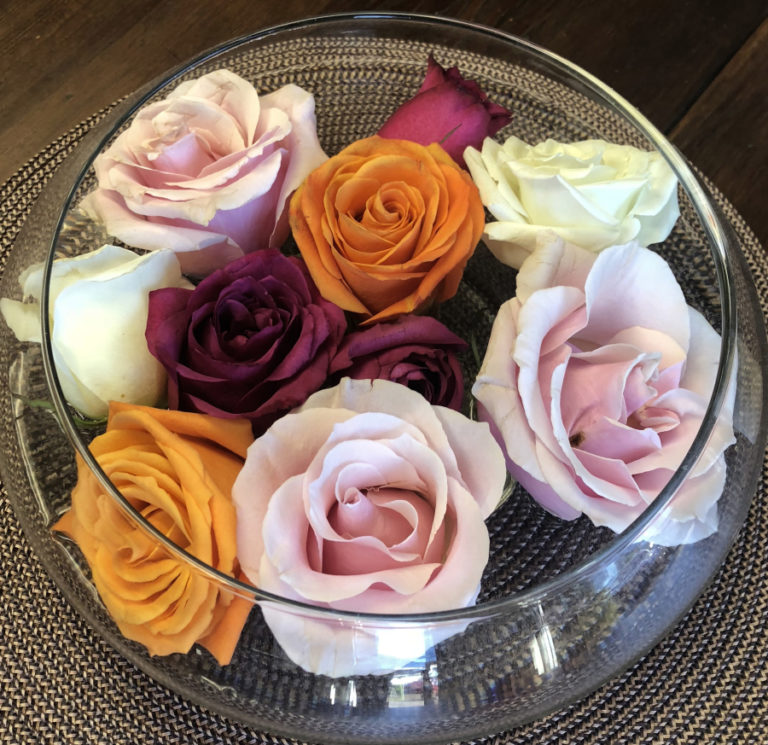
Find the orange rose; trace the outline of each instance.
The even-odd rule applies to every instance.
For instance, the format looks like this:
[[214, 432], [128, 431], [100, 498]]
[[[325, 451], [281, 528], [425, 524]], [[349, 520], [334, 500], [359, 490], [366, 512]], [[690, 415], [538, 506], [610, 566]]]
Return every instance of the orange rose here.
[[[245, 419], [226, 420], [195, 413], [163, 410], [111, 402], [106, 433], [94, 439], [89, 448], [107, 476], [140, 514], [179, 547], [231, 577], [236, 574], [236, 517], [229, 493], [253, 438], [250, 423]], [[222, 665], [230, 660], [251, 605], [247, 600], [233, 596], [168, 552], [124, 514], [85, 463], [77, 457], [78, 481], [71, 494], [71, 508], [53, 527], [76, 540], [91, 569], [93, 581], [103, 601], [124, 636], [145, 645], [152, 656], [188, 651], [196, 641], [207, 647]]]
[[343, 308], [362, 315], [366, 324], [425, 309], [429, 303], [443, 301], [455, 295], [465, 266], [480, 238], [484, 225], [484, 210], [473, 180], [437, 145], [424, 146], [405, 140], [391, 140], [376, 136], [357, 141], [310, 173], [291, 199], [290, 220], [293, 236], [315, 282], [323, 296]]

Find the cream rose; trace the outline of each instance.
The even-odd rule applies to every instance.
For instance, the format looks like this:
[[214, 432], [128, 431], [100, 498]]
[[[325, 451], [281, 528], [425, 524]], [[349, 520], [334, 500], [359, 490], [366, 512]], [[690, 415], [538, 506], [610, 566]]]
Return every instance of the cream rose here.
[[594, 140], [566, 144], [550, 140], [532, 146], [515, 137], [511, 137], [502, 145], [487, 137], [480, 151], [470, 147], [465, 152], [465, 160], [485, 205], [497, 221], [486, 224], [484, 234], [486, 244], [500, 261], [518, 269], [535, 247], [537, 238], [543, 232], [554, 232], [568, 242], [594, 252], [633, 240], [645, 246], [665, 240], [679, 216], [676, 177], [660, 153]]
[[[318, 392], [294, 413], [280, 419], [249, 448], [246, 462], [232, 489], [238, 520], [238, 557], [244, 574], [262, 590], [326, 608], [385, 614], [419, 613], [464, 607], [475, 602], [490, 543], [484, 520], [500, 500], [506, 476], [503, 456], [485, 424], [471, 421], [453, 410], [429, 404], [420, 394], [393, 382], [345, 379], [334, 388]], [[295, 663], [314, 673], [339, 676], [386, 672], [419, 656], [443, 634], [455, 633], [457, 625], [425, 635], [421, 628], [382, 628], [315, 618], [265, 602], [265, 618], [280, 645]]]
[[193, 81], [182, 82], [166, 99], [151, 104], [139, 111], [130, 125], [94, 163], [99, 187], [84, 199], [81, 206], [92, 217], [104, 222], [108, 231], [128, 245], [151, 250], [169, 248], [177, 252], [184, 273], [202, 276], [244, 254], [266, 247], [280, 247], [289, 233], [285, 206], [290, 195], [307, 174], [326, 159], [317, 138], [313, 95], [292, 84], [261, 97], [249, 82], [223, 68]]
[[[71, 405], [88, 417], [99, 418], [107, 415], [109, 400], [153, 406], [164, 397], [166, 385], [165, 369], [149, 352], [145, 338], [149, 292], [158, 288], [191, 286], [181, 275], [179, 264], [172, 251], [161, 251], [140, 256], [131, 251], [112, 245], [106, 245], [95, 251], [78, 257], [55, 260], [52, 266], [49, 301], [52, 351], [58, 377], [65, 397]], [[41, 342], [40, 301], [42, 295], [43, 264], [35, 264], [22, 273], [19, 280], [26, 303], [4, 298], [0, 300], [0, 310], [8, 325], [20, 341]]]
[[[596, 524], [621, 532], [650, 505], [681, 463], [700, 428], [714, 385], [720, 353], [720, 337], [700, 314], [688, 306], [670, 268], [655, 252], [635, 244], [611, 247], [596, 255], [556, 239], [540, 245], [520, 268], [516, 296], [502, 305], [495, 321], [483, 363], [473, 388], [481, 418], [490, 421], [507, 455], [509, 471], [544, 508], [565, 519], [573, 519], [584, 513]], [[702, 456], [646, 538], [668, 546], [700, 540], [718, 529], [717, 505], [726, 477], [724, 451], [733, 441], [733, 389]]]

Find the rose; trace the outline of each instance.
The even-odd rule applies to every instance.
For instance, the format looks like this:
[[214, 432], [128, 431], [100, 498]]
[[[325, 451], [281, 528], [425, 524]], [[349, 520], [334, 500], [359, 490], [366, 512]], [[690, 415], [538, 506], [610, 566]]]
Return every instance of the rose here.
[[466, 343], [434, 318], [427, 316], [406, 316], [386, 322], [382, 322], [348, 333], [331, 363], [330, 372], [333, 381], [348, 377], [356, 379], [384, 379], [404, 385], [421, 394], [429, 403], [458, 409], [462, 406], [464, 388], [462, 372], [456, 354], [466, 348]]
[[129, 245], [147, 249], [170, 248], [178, 254], [184, 273], [202, 276], [247, 252], [281, 245], [289, 233], [285, 211], [288, 197], [308, 173], [326, 158], [317, 140], [313, 96], [293, 84], [260, 97], [251, 84], [224, 68], [179, 85], [166, 99], [152, 103], [139, 111], [129, 127], [94, 163], [99, 187], [83, 200], [82, 206], [89, 215], [104, 222], [108, 231]]
[[425, 145], [439, 143], [458, 164], [464, 165], [463, 151], [469, 146], [479, 147], [486, 136], [492, 136], [512, 120], [511, 112], [492, 102], [474, 81], [464, 79], [456, 66], [445, 71], [430, 54], [426, 76], [416, 95], [404, 104], [387, 120], [378, 133], [381, 137], [410, 140]]
[[593, 251], [635, 240], [645, 246], [664, 240], [672, 229], [679, 214], [676, 176], [660, 154], [596, 140], [564, 144], [550, 140], [531, 146], [511, 136], [502, 146], [488, 138], [484, 141], [481, 153], [473, 148], [466, 149], [465, 159], [485, 205], [497, 220], [486, 225], [483, 237], [489, 248], [500, 261], [517, 269], [535, 248], [537, 237], [544, 232], [554, 232], [567, 241]]
[[[157, 403], [165, 395], [166, 377], [162, 367], [147, 350], [144, 334], [147, 317], [148, 292], [156, 288], [190, 286], [181, 275], [178, 261], [171, 251], [162, 251], [142, 256], [112, 245], [106, 245], [97, 250], [74, 258], [58, 259], [53, 262], [49, 291], [51, 345], [58, 378], [67, 401], [86, 416], [96, 418], [106, 416], [110, 400], [149, 405]], [[43, 265], [38, 263], [24, 271], [19, 279], [24, 297], [31, 298], [31, 302], [20, 302], [5, 298], [0, 301], [0, 311], [20, 341], [41, 342], [40, 301], [42, 295]]]
[[[428, 612], [461, 607], [474, 603], [490, 545], [484, 520], [500, 500], [506, 474], [503, 457], [486, 424], [474, 422], [449, 409], [431, 406], [421, 395], [401, 385], [384, 380], [362, 381], [344, 379], [337, 387], [316, 392], [301, 408], [279, 420], [249, 448], [247, 460], [232, 489], [238, 522], [238, 554], [243, 571], [252, 582], [265, 591], [326, 608], [392, 614]], [[409, 661], [398, 656], [416, 654], [413, 646], [397, 647], [386, 659], [374, 653], [383, 644], [372, 626], [336, 624], [268, 603], [263, 606], [265, 617], [278, 642], [294, 662], [312, 672], [337, 676], [383, 672], [386, 666]]]
[[312, 172], [293, 196], [290, 207], [290, 223], [296, 243], [322, 296], [343, 308], [363, 316], [363, 324], [388, 319], [404, 313], [422, 310], [432, 303], [444, 301], [456, 293], [465, 265], [475, 249], [483, 228], [484, 212], [477, 191], [470, 179], [437, 144], [426, 147], [406, 141], [384, 139], [376, 136], [355, 142]]
[[[509, 471], [549, 511], [568, 520], [585, 513], [595, 524], [622, 532], [653, 501], [681, 463], [701, 425], [713, 388], [719, 360], [720, 337], [699, 313], [688, 306], [669, 266], [657, 254], [636, 244], [608, 248], [598, 256], [557, 240], [540, 244], [519, 271], [516, 296], [502, 305], [495, 321], [483, 364], [473, 388], [483, 420], [489, 420], [507, 454]], [[725, 407], [704, 452], [648, 538], [667, 545], [696, 541], [717, 530], [717, 503], [725, 482], [724, 450], [733, 442], [732, 399]]]
[[175, 289], [161, 290], [150, 294], [146, 338], [150, 351], [168, 371], [168, 398], [170, 407], [201, 412], [224, 417], [242, 416], [251, 420], [255, 432], [260, 432], [279, 416], [301, 403], [326, 381], [331, 361], [346, 330], [346, 320], [342, 310], [320, 297], [300, 259], [284, 257], [278, 250], [265, 250], [242, 257], [210, 275], [193, 290]]
[[[202, 415], [111, 403], [107, 431], [90, 442], [90, 451], [108, 478], [138, 513], [176, 545], [230, 577], [237, 573], [235, 512], [229, 495], [253, 437], [247, 420], [220, 420]], [[196, 641], [210, 650], [220, 664], [228, 664], [251, 606], [247, 600], [234, 598], [187, 562], [160, 548], [159, 541], [136, 523], [103, 488], [93, 471], [77, 456], [78, 481], [71, 494], [71, 507], [53, 527], [75, 539], [90, 567], [100, 597], [123, 635], [144, 645], [152, 656], [187, 652]]]

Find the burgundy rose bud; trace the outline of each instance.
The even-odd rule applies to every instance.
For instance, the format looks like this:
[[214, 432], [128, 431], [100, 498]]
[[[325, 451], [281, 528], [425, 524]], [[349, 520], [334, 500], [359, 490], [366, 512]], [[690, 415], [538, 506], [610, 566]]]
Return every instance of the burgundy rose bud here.
[[208, 276], [194, 290], [167, 288], [150, 293], [146, 337], [150, 351], [168, 371], [168, 402], [170, 408], [200, 412], [222, 417], [245, 417], [251, 419], [255, 435], [260, 434], [275, 420], [303, 402], [326, 382], [331, 362], [346, 330], [346, 320], [342, 310], [321, 297], [301, 259], [286, 257], [276, 250], [262, 250], [236, 260]]
[[475, 81], [464, 79], [456, 66], [445, 71], [430, 54], [425, 79], [416, 95], [398, 108], [377, 133], [384, 138], [409, 140], [424, 145], [439, 143], [457, 163], [464, 167], [463, 152], [468, 145], [479, 149], [485, 137], [492, 136], [511, 121], [512, 115], [510, 111], [491, 101]]
[[349, 333], [342, 343], [331, 365], [331, 383], [335, 383], [343, 377], [358, 379], [384, 379], [402, 384], [422, 394], [429, 403], [460, 409], [462, 404], [464, 388], [462, 373], [455, 353], [466, 349], [466, 343], [434, 318], [426, 316], [404, 315], [391, 321], [381, 322]]

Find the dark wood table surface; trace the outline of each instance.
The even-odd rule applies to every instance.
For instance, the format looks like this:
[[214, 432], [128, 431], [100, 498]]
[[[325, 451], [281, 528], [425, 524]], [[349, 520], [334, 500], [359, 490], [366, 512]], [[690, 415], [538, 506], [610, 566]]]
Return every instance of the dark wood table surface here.
[[765, 247], [768, 243], [768, 4], [767, 0], [397, 0], [378, 2], [359, 0], [221, 0], [0, 0], [0, 184], [45, 146], [86, 117], [203, 50], [270, 25], [319, 14], [368, 10], [440, 14], [494, 27], [524, 37], [566, 57], [606, 82], [641, 110], [710, 179], [740, 212]]

